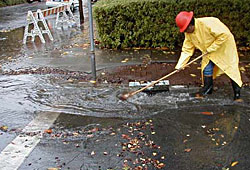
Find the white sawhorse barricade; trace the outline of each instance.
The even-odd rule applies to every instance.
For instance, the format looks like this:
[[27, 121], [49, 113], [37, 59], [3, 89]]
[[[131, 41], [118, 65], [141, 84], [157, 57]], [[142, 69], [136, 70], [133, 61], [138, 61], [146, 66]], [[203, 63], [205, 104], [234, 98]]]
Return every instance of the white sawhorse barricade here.
[[[59, 24], [67, 23], [68, 25], [73, 22], [74, 23], [76, 23], [76, 20], [70, 8], [71, 3], [70, 5], [63, 5], [56, 7], [44, 10], [42, 10], [38, 9], [37, 12], [28, 11], [27, 18], [27, 24], [25, 27], [23, 42], [23, 44], [26, 44], [27, 39], [30, 35], [32, 38], [33, 43], [35, 39], [35, 36], [39, 36], [40, 39], [42, 43], [45, 43], [45, 40], [43, 34], [47, 34], [50, 40], [53, 41], [53, 38], [51, 33], [46, 22], [45, 17], [46, 17], [53, 14], [57, 14], [56, 21], [56, 26], [57, 28]], [[29, 26], [33, 24], [33, 28], [32, 28], [29, 33]], [[43, 27], [39, 27], [38, 23], [41, 22]], [[67, 11], [69, 15], [66, 14], [66, 10]]]

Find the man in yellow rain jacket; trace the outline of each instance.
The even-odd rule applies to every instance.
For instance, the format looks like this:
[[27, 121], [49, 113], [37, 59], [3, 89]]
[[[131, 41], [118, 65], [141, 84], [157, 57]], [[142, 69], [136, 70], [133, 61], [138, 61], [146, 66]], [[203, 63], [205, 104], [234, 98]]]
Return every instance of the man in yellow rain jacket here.
[[219, 19], [214, 17], [194, 18], [193, 12], [181, 11], [176, 17], [176, 23], [180, 30], [180, 32], [184, 32], [185, 38], [182, 49], [181, 55], [175, 68], [178, 69], [188, 62], [188, 61], [193, 54], [196, 48], [200, 50], [203, 54], [208, 53], [202, 59], [201, 65], [202, 77], [203, 82], [204, 86], [200, 92], [196, 94], [196, 97], [201, 97], [208, 94], [211, 94], [213, 90], [213, 79], [224, 73], [229, 76], [231, 80], [234, 92], [234, 100], [238, 101], [242, 101], [240, 98], [240, 91], [242, 84], [241, 76], [238, 65], [239, 61], [236, 45], [234, 37], [228, 28]]

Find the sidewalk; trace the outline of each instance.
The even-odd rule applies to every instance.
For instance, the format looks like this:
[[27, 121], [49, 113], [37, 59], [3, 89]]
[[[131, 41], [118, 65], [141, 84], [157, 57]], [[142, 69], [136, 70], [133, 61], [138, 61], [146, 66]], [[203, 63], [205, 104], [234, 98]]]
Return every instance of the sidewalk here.
[[[154, 81], [166, 75], [175, 70], [174, 68], [176, 63], [171, 61], [165, 60], [167, 61], [154, 61], [150, 63], [135, 64], [123, 66], [112, 68], [107, 68], [99, 72], [98, 81], [101, 82], [116, 83], [127, 84], [131, 81]], [[170, 81], [170, 85], [180, 85], [201, 86], [201, 72], [199, 63], [195, 63], [186, 68], [186, 69], [167, 78]], [[241, 62], [240, 67], [242, 79], [244, 86], [249, 86], [250, 80], [250, 63]], [[215, 86], [231, 85], [230, 79], [226, 75], [222, 75], [221, 77], [216, 78], [215, 82]]]

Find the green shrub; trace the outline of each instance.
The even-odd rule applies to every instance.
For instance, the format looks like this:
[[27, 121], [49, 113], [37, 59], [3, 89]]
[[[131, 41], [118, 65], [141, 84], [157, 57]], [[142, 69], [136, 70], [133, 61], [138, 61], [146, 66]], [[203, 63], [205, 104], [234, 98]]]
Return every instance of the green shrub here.
[[0, 3], [0, 7], [8, 6], [15, 5], [19, 4], [24, 3], [27, 1], [25, 0], [2, 0]]
[[96, 3], [94, 7], [94, 15], [97, 27], [98, 37], [104, 47], [113, 48], [144, 47], [168, 47], [173, 49], [177, 46], [181, 46], [183, 41], [184, 36], [179, 32], [175, 22], [176, 15], [181, 11], [194, 11], [195, 17], [212, 16], [217, 17], [228, 26], [234, 35], [239, 45], [249, 45], [250, 39], [249, 29], [250, 27], [250, 0], [101, 0]]
[[5, 5], [5, 3], [0, 1], [0, 7], [6, 6]]

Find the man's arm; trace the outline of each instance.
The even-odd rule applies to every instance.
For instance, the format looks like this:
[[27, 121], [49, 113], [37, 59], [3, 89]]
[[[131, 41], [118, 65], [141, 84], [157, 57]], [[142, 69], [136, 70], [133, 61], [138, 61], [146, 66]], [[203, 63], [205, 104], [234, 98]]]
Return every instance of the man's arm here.
[[191, 41], [186, 37], [185, 38], [182, 49], [181, 55], [179, 59], [177, 65], [176, 63], [175, 69], [179, 69], [188, 62], [190, 58], [193, 54], [195, 49], [195, 47]]

